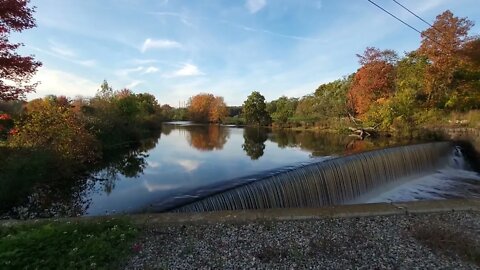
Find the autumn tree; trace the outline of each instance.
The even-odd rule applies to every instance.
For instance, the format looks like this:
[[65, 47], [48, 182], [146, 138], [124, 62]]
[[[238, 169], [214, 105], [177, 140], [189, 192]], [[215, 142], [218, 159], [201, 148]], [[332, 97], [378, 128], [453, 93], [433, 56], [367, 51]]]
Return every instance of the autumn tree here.
[[18, 133], [9, 138], [9, 145], [13, 147], [31, 148], [35, 149], [37, 148], [50, 150], [62, 157], [71, 160], [76, 160], [79, 162], [93, 162], [96, 158], [96, 141], [93, 135], [90, 134], [74, 112], [70, 108], [59, 105], [50, 99], [38, 99], [32, 101], [27, 104], [23, 117], [17, 125]]
[[421, 45], [418, 51], [429, 59], [430, 63], [426, 73], [426, 91], [428, 95], [428, 100], [430, 104], [443, 108], [453, 90], [452, 85], [454, 75], [460, 64], [460, 59], [457, 54], [465, 45], [465, 43], [469, 40], [468, 31], [473, 27], [474, 23], [466, 18], [461, 18], [454, 16], [452, 12], [448, 10], [437, 16], [435, 21], [431, 27], [421, 33], [422, 40]]
[[224, 118], [228, 115], [228, 111], [225, 103], [222, 97], [216, 96], [212, 94], [203, 93], [191, 97], [189, 101], [188, 112], [190, 116], [190, 119], [196, 122], [213, 122], [215, 123], [222, 122]]
[[398, 58], [396, 53], [391, 50], [384, 50], [382, 51], [376, 48], [368, 47], [365, 51], [363, 55], [357, 55], [359, 62], [362, 66], [356, 73], [348, 93], [348, 98], [351, 105], [357, 114], [361, 115], [367, 112], [373, 102], [378, 100], [387, 98], [393, 94], [395, 87], [394, 88], [395, 78], [395, 64]]
[[29, 84], [30, 80], [40, 66], [41, 62], [35, 61], [33, 55], [27, 56], [22, 56], [17, 53], [17, 49], [23, 45], [22, 43], [11, 43], [9, 37], [12, 32], [19, 32], [36, 26], [33, 16], [35, 9], [34, 7], [28, 7], [30, 0], [0, 0], [0, 91], [0, 101], [14, 100], [25, 97], [25, 93], [33, 92], [37, 83]]
[[244, 101], [242, 109], [242, 113], [245, 119], [248, 124], [259, 125], [269, 125], [271, 122], [271, 118], [266, 109], [265, 97], [258, 92], [254, 91], [246, 98], [248, 99]]
[[228, 110], [223, 98], [218, 96], [213, 99], [209, 112], [209, 122], [218, 123], [218, 122], [222, 122], [224, 118], [228, 115]]

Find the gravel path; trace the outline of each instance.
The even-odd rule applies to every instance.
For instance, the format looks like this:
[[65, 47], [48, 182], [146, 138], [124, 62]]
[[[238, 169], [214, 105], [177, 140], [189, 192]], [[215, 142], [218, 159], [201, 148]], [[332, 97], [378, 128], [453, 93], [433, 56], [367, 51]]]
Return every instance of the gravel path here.
[[385, 216], [353, 218], [328, 218], [304, 221], [260, 222], [241, 224], [161, 225], [146, 228], [145, 233], [138, 241], [135, 247], [136, 253], [128, 262], [126, 269], [314, 269], [480, 269], [480, 212], [451, 212], [434, 214]]

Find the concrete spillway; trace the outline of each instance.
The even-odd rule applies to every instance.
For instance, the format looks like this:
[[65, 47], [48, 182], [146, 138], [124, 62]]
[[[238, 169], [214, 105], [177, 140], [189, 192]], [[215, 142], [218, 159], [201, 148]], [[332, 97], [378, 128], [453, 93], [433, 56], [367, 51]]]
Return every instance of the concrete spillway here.
[[234, 185], [220, 189], [203, 191], [201, 195], [187, 197], [190, 198], [169, 209], [175, 212], [194, 212], [228, 210], [279, 208], [304, 207], [315, 207], [329, 205], [345, 204], [379, 188], [408, 178], [419, 177], [430, 174], [452, 163], [464, 163], [463, 158], [459, 149], [449, 142], [438, 142], [390, 148], [330, 159], [268, 174], [263, 177], [249, 178]]

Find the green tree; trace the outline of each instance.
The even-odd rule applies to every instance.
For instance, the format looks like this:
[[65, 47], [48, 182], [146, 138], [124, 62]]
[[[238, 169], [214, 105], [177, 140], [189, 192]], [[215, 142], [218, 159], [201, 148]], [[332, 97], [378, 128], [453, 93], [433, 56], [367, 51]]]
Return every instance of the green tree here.
[[267, 105], [267, 109], [272, 119], [275, 123], [282, 124], [286, 124], [289, 118], [293, 117], [298, 103], [298, 98], [290, 98], [283, 96], [278, 99], [268, 103]]
[[254, 91], [246, 98], [248, 99], [244, 101], [242, 109], [242, 113], [247, 123], [248, 124], [259, 125], [269, 125], [271, 122], [271, 118], [266, 109], [265, 99], [263, 95], [256, 91]]

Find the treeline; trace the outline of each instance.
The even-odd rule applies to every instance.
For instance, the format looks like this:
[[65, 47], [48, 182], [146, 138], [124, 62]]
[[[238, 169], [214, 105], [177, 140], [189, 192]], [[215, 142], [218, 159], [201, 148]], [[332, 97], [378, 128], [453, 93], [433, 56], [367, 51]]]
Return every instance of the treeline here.
[[[432, 27], [422, 32], [422, 40], [419, 48], [400, 57], [395, 51], [368, 47], [363, 54], [357, 56], [361, 66], [356, 72], [341, 79], [319, 86], [312, 94], [299, 98], [281, 97], [268, 103], [258, 91], [253, 92], [244, 102], [241, 110], [222, 110], [222, 114], [214, 120], [203, 117], [202, 121], [224, 122], [235, 124], [287, 127], [313, 127], [333, 129], [343, 128], [353, 123], [389, 131], [403, 131], [423, 125], [437, 125], [456, 118], [467, 118], [459, 122], [466, 123], [474, 121], [480, 122], [480, 113], [473, 111], [480, 108], [480, 39], [468, 34], [474, 23], [466, 18], [456, 17], [448, 10], [437, 16]], [[189, 107], [190, 119], [197, 120], [195, 116], [198, 109], [193, 109], [198, 103]], [[197, 96], [191, 99], [191, 105]]]
[[[128, 153], [131, 148], [138, 148], [144, 139], [158, 135], [161, 127], [161, 122], [171, 118], [173, 108], [167, 105], [161, 106], [152, 94], [136, 94], [127, 89], [115, 91], [105, 81], [101, 86], [96, 96], [92, 98], [79, 98], [71, 100], [63, 96], [51, 96], [26, 102], [17, 100], [0, 102], [0, 165], [0, 183], [3, 187], [0, 192], [0, 210], [5, 210], [25, 198], [24, 194], [30, 194], [34, 187], [47, 182], [51, 185], [78, 178], [78, 176], [87, 174], [107, 161], [115, 160], [115, 154], [124, 159], [129, 157]], [[130, 160], [122, 160], [122, 164], [128, 164]]]

